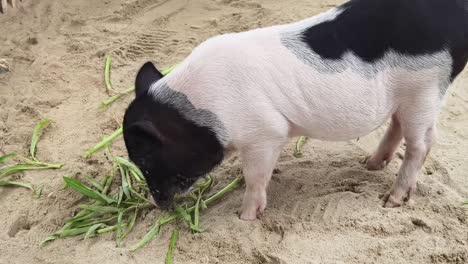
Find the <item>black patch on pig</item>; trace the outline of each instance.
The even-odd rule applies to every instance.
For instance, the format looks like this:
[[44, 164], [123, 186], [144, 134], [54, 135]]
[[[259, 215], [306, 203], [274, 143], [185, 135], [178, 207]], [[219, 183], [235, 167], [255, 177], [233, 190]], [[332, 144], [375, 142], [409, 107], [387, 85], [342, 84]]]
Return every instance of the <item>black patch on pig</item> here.
[[423, 55], [437, 53], [445, 49], [450, 52], [453, 63], [451, 75], [451, 82], [462, 71], [468, 61], [468, 11], [465, 10], [467, 0], [353, 0], [337, 8], [342, 11], [335, 19], [318, 24], [307, 29], [301, 34], [300, 39], [311, 49], [321, 57], [325, 59], [338, 60], [347, 52], [352, 52], [364, 61], [371, 63], [382, 58], [387, 51], [392, 50], [405, 55]]

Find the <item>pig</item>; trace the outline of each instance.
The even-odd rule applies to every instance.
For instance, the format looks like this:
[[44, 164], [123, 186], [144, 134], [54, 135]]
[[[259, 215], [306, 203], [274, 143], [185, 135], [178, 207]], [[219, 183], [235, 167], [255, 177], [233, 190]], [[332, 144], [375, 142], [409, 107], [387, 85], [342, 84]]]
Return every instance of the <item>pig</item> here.
[[164, 209], [170, 206], [176, 193], [184, 192], [200, 177], [207, 174], [220, 164], [228, 153], [237, 152], [241, 160], [246, 187], [240, 212], [241, 220], [254, 220], [261, 216], [267, 205], [267, 187], [281, 150], [291, 137], [303, 136], [326, 141], [342, 141], [359, 138], [375, 130], [390, 120], [390, 125], [375, 152], [369, 156], [365, 166], [370, 170], [381, 170], [391, 161], [398, 146], [404, 138], [406, 145], [404, 159], [395, 181], [383, 198], [383, 206], [391, 208], [403, 205], [414, 195], [418, 174], [433, 144], [436, 131], [435, 124], [447, 89], [464, 68], [468, 59], [468, 0], [353, 0], [340, 6], [299, 22], [256, 29], [246, 32], [226, 34], [213, 37], [202, 43], [169, 75], [163, 76], [150, 61], [144, 64], [135, 78], [136, 96], [125, 112], [123, 127], [125, 143], [130, 159], [142, 170], [154, 201]]

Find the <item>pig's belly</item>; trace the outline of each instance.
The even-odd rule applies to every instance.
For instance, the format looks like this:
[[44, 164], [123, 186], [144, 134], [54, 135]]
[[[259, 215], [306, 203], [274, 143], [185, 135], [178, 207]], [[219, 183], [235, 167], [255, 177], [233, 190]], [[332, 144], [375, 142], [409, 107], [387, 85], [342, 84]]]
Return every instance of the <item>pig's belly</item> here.
[[370, 133], [385, 123], [396, 110], [397, 105], [391, 93], [392, 89], [384, 86], [379, 81], [362, 79], [351, 82], [344, 82], [340, 83], [332, 80], [328, 82], [322, 82], [323, 86], [317, 86], [313, 88], [309, 92], [305, 94], [304, 99], [299, 106], [294, 108], [294, 114], [287, 117], [291, 123], [293, 134], [305, 135], [309, 137], [323, 140], [338, 141], [353, 139]]
[[307, 136], [313, 138], [332, 141], [339, 141], [353, 139], [367, 135], [382, 125], [391, 116], [392, 112], [390, 111], [384, 114], [375, 115], [369, 118], [372, 114], [368, 116], [362, 115], [362, 112], [354, 111], [330, 114], [327, 116], [322, 115], [330, 112], [323, 111], [322, 114], [314, 115], [309, 122], [304, 122], [304, 126], [298, 126], [300, 132], [298, 134]]

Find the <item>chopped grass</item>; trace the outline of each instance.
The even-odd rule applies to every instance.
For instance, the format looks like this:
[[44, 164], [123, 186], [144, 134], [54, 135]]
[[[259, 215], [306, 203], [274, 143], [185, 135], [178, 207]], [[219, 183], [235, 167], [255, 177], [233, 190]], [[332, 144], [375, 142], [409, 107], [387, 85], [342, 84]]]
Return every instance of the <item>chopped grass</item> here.
[[[62, 228], [44, 240], [41, 245], [54, 240], [80, 235], [86, 239], [110, 232], [115, 232], [117, 246], [121, 246], [122, 242], [131, 232], [137, 223], [138, 215], [155, 207], [148, 201], [149, 191], [141, 171], [131, 162], [121, 157], [114, 157], [114, 168], [111, 175], [105, 177], [100, 184], [94, 180], [88, 185], [74, 178], [64, 177], [66, 186], [88, 198], [89, 202], [78, 206], [79, 210], [77, 214], [66, 221]], [[239, 184], [241, 178], [237, 178], [227, 186], [211, 196], [207, 195], [215, 180], [210, 176], [201, 179], [194, 184], [193, 189], [189, 194], [175, 198], [176, 212], [160, 217], [142, 240], [130, 249], [137, 250], [145, 246], [157, 236], [163, 226], [179, 220], [186, 223], [193, 232], [204, 232], [200, 225], [200, 212], [209, 205], [218, 200]], [[113, 183], [119, 173], [121, 181], [119, 186]]]
[[96, 145], [87, 151], [85, 152], [84, 157], [86, 158], [90, 158], [93, 154], [111, 144], [113, 140], [123, 134], [123, 128], [121, 127], [115, 131], [110, 135], [106, 137], [100, 142]]
[[159, 232], [161, 227], [161, 221], [159, 220], [157, 220], [155, 224], [153, 226], [147, 233], [140, 241], [139, 243], [132, 248], [132, 251], [134, 251], [144, 247], [145, 246], [154, 239], [155, 235], [156, 237]]
[[9, 159], [13, 158], [17, 156], [16, 153], [10, 153], [12, 154], [7, 154], [3, 156], [0, 156], [0, 164], [3, 164], [4, 163]]
[[52, 121], [48, 119], [46, 119], [41, 121], [34, 127], [33, 134], [31, 141], [30, 150], [30, 156], [32, 160], [37, 161], [36, 156], [35, 158], [36, 151], [36, 147], [40, 134], [41, 130], [47, 126], [52, 123]]
[[[40, 121], [34, 128], [29, 151], [30, 157], [28, 158], [22, 156], [15, 153], [11, 153], [0, 157], [0, 176], [0, 186], [13, 186], [24, 187], [30, 189], [34, 191], [34, 187], [29, 183], [17, 182], [19, 181], [5, 180], [4, 178], [24, 171], [35, 170], [60, 169], [64, 165], [60, 164], [52, 164], [44, 162], [39, 161], [36, 157], [37, 145], [42, 129], [52, 123], [52, 121], [48, 119]], [[15, 159], [19, 161], [18, 163], [2, 165], [6, 163], [7, 161]]]
[[308, 139], [307, 137], [301, 136], [297, 141], [295, 145], [295, 150], [293, 154], [294, 157], [298, 158], [302, 157], [303, 154], [302, 151], [303, 146], [307, 143]]
[[132, 87], [128, 89], [124, 91], [123, 91], [120, 93], [112, 96], [103, 102], [101, 104], [101, 108], [105, 108], [107, 107], [118, 100], [122, 98], [126, 95], [134, 91], [135, 89], [136, 88]]
[[68, 177], [64, 177], [64, 180], [67, 186], [71, 188], [85, 196], [91, 199], [104, 203], [109, 204], [114, 202], [116, 201], [112, 199], [106, 195], [92, 189], [86, 186], [79, 181], [75, 179]]
[[0, 180], [0, 186], [15, 186], [27, 188], [31, 190], [32, 191], [34, 191], [32, 184], [28, 183], [13, 181], [4, 180]]
[[[106, 90], [109, 95], [113, 93], [115, 93], [116, 94], [112, 96], [103, 102], [101, 104], [101, 108], [105, 108], [107, 107], [118, 100], [122, 98], [126, 95], [129, 94], [135, 90], [135, 86], [128, 89], [122, 91], [118, 91], [113, 88], [111, 81], [111, 69], [112, 59], [110, 54], [107, 54], [105, 62], [104, 77], [106, 88]], [[162, 74], [165, 75], [169, 74], [171, 71], [177, 67], [177, 65], [174, 65], [162, 71]]]
[[111, 64], [112, 59], [110, 54], [106, 56], [105, 67], [105, 80], [106, 88], [108, 93], [113, 92], [118, 92], [114, 90], [113, 90], [110, 78], [110, 74]]
[[175, 247], [179, 237], [179, 232], [177, 228], [178, 227], [175, 227], [172, 233], [169, 248], [167, 254], [165, 263], [168, 264], [172, 264], [173, 262], [173, 255]]
[[[159, 232], [162, 226], [167, 224], [172, 223], [179, 219], [186, 221], [191, 220], [190, 214], [194, 212], [197, 207], [198, 206], [194, 206], [184, 209], [179, 205], [176, 209], [177, 213], [158, 219], [153, 227], [143, 238], [138, 244], [132, 247], [132, 251], [135, 251], [143, 247], [149, 243]], [[207, 206], [217, 201], [221, 198], [227, 193], [231, 191], [238, 186], [242, 179], [241, 177], [237, 177], [225, 187], [205, 200], [201, 200], [200, 206], [198, 210], [207, 208]], [[194, 229], [191, 227], [192, 231]]]

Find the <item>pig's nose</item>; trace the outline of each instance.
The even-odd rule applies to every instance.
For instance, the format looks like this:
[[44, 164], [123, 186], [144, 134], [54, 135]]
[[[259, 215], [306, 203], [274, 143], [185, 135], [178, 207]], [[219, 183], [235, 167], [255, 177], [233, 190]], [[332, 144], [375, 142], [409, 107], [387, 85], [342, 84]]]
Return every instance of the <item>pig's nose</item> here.
[[174, 199], [170, 196], [172, 195], [163, 194], [159, 192], [157, 194], [153, 195], [153, 199], [152, 199], [155, 205], [160, 208], [165, 210], [169, 209], [172, 204], [173, 200]]

